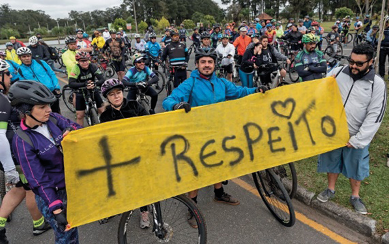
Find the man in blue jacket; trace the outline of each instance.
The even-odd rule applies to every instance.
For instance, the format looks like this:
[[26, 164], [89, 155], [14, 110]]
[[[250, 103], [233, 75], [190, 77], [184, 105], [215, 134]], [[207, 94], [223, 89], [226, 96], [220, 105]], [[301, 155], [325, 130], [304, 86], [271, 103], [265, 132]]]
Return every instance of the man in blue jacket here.
[[[172, 94], [163, 101], [163, 108], [168, 111], [172, 110], [183, 109], [188, 112], [194, 107], [222, 102], [228, 100], [240, 98], [257, 92], [262, 92], [267, 89], [263, 86], [259, 88], [248, 88], [234, 85], [233, 83], [223, 78], [218, 78], [214, 72], [217, 55], [215, 49], [196, 49], [195, 60], [197, 69], [192, 72], [190, 78], [187, 79], [175, 89], [173, 90]], [[215, 194], [214, 201], [224, 203], [231, 205], [238, 205], [239, 201], [223, 191], [222, 183], [217, 183], [213, 185]], [[198, 190], [189, 192], [189, 197], [197, 204], [197, 198]], [[192, 227], [197, 228], [197, 224], [195, 218], [192, 216], [188, 216], [188, 222]]]
[[26, 47], [22, 47], [17, 50], [17, 54], [22, 62], [19, 69], [19, 80], [32, 80], [40, 82], [56, 95], [57, 99], [51, 106], [53, 112], [60, 113], [59, 98], [61, 96], [60, 87], [58, 80], [54, 72], [51, 68], [45, 61], [41, 60], [32, 60], [32, 54], [30, 49]]
[[156, 41], [156, 32], [155, 34], [154, 32], [150, 34], [149, 39], [150, 39], [147, 43], [145, 47], [145, 50], [149, 57], [151, 58], [150, 62], [150, 67], [152, 68], [154, 64], [154, 69], [157, 70], [158, 68], [158, 60], [159, 56], [161, 53], [161, 47], [159, 43], [157, 42]]

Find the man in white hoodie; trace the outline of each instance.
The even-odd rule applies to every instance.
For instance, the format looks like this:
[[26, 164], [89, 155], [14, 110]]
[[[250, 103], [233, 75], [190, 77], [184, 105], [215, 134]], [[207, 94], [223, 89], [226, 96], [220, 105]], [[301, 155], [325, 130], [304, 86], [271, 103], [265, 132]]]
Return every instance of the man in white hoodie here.
[[229, 42], [229, 38], [231, 38], [227, 35], [223, 35], [222, 39], [222, 43], [217, 46], [216, 51], [220, 59], [221, 57], [222, 59], [221, 64], [224, 69], [227, 73], [227, 77], [226, 78], [230, 81], [232, 81], [233, 66], [234, 60], [233, 58], [235, 53], [235, 47], [231, 44]]

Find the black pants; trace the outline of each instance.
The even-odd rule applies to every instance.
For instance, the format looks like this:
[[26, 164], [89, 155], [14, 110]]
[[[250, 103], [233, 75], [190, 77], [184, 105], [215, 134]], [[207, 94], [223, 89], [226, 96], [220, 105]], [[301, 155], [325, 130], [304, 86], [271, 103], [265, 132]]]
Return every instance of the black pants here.
[[52, 104], [51, 105], [52, 112], [61, 114], [60, 106], [59, 104], [59, 100], [57, 97], [57, 100]]
[[[151, 109], [153, 109], [154, 110], [156, 106], [158, 98], [158, 93], [152, 88], [151, 87], [147, 87], [142, 92], [146, 93], [144, 94], [151, 97]], [[129, 100], [136, 100], [136, 95], [138, 91], [137, 89], [130, 89], [128, 93], [127, 98]]]
[[183, 81], [187, 79], [187, 76], [186, 69], [183, 69], [179, 68], [175, 70], [174, 79], [174, 86], [175, 88], [179, 86]]
[[384, 65], [386, 64], [386, 60], [389, 54], [389, 48], [382, 48], [380, 49], [379, 62], [379, 74], [383, 79], [385, 75], [386, 66]]

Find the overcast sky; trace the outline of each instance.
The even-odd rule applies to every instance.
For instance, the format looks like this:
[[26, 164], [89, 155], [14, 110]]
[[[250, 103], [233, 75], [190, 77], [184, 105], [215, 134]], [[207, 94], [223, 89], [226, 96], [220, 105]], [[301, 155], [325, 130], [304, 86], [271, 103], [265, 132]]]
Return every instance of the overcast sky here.
[[[108, 7], [118, 6], [124, 1], [122, 0], [83, 0], [79, 1], [71, 0], [12, 0], [14, 1], [5, 0], [5, 3], [8, 3], [12, 9], [22, 10], [23, 9], [42, 10], [53, 18], [55, 19], [68, 17], [68, 13], [72, 10], [83, 11], [92, 11], [90, 10], [100, 9], [104, 10]], [[220, 4], [221, 4], [221, 0], [213, 0]]]

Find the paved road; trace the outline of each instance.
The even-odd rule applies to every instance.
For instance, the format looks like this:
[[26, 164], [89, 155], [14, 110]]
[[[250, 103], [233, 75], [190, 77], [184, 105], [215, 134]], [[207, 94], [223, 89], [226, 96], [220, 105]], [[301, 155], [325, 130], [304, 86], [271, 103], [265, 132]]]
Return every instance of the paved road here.
[[[241, 204], [237, 206], [231, 206], [215, 203], [212, 199], [213, 195], [213, 191], [212, 187], [207, 187], [201, 190], [198, 199], [198, 205], [207, 221], [208, 243], [240, 244], [271, 243], [339, 243], [347, 243], [348, 239], [357, 242], [364, 243], [365, 239], [357, 233], [324, 216], [294, 200], [294, 205], [297, 215], [297, 220], [295, 225], [291, 228], [284, 227], [275, 220], [264, 204], [259, 196], [252, 193], [254, 185], [250, 176], [244, 176], [230, 182], [225, 188], [227, 192], [240, 200]], [[54, 236], [52, 231], [37, 237], [32, 236], [32, 221], [23, 203], [15, 210], [13, 220], [7, 224], [7, 235], [11, 243], [27, 243], [31, 244], [50, 243], [54, 243]], [[115, 217], [106, 224], [100, 225], [96, 222], [85, 225], [79, 228], [80, 243], [116, 243], [118, 223], [120, 217]], [[64, 116], [74, 120], [74, 115], [68, 111], [62, 102], [61, 107]], [[161, 93], [159, 99], [156, 111], [163, 112], [161, 103], [166, 94]], [[58, 75], [62, 87], [66, 81], [63, 75]], [[193, 58], [190, 62], [190, 68], [194, 68]]]

